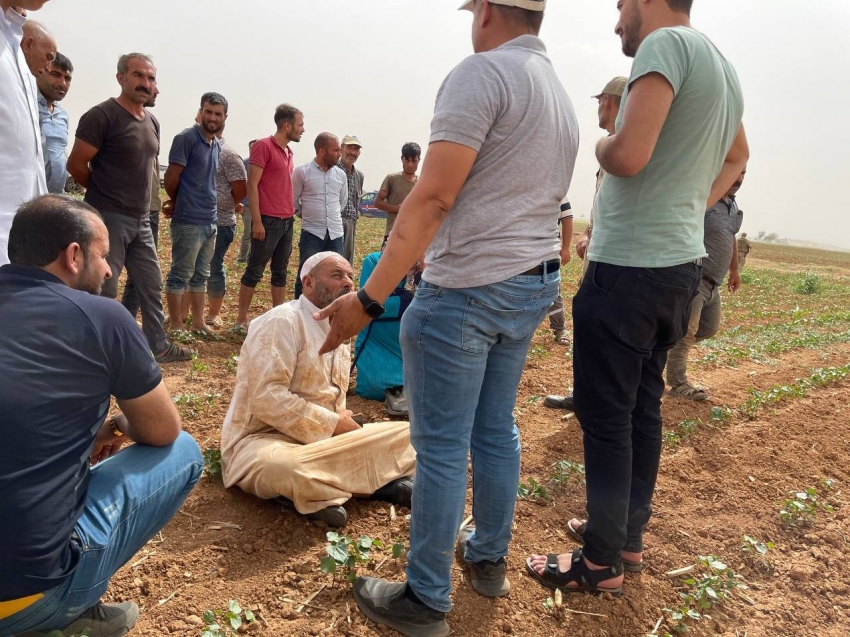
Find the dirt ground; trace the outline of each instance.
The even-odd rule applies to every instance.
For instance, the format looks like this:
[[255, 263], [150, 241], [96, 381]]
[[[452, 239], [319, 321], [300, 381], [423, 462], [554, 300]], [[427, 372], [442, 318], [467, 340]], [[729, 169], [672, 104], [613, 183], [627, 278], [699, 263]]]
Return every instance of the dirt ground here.
[[[574, 549], [564, 530], [567, 519], [584, 514], [584, 487], [577, 483], [560, 488], [551, 481], [551, 465], [560, 460], [583, 462], [581, 433], [576, 419], [542, 405], [543, 395], [562, 392], [571, 382], [570, 349], [554, 344], [545, 325], [536, 334], [519, 390], [516, 413], [523, 440], [522, 481], [534, 478], [549, 490], [548, 502], [519, 501], [509, 561], [510, 597], [493, 601], [473, 593], [459, 564], [454, 565], [454, 609], [448, 619], [455, 635], [521, 635], [634, 636], [671, 632], [661, 609], [678, 605], [682, 580], [664, 576], [671, 570], [695, 564], [699, 556], [715, 555], [743, 577], [746, 586], [688, 630], [694, 635], [843, 637], [850, 634], [850, 552], [848, 523], [850, 383], [832, 383], [766, 407], [750, 419], [740, 409], [752, 388], [763, 391], [809, 376], [812, 369], [850, 364], [850, 345], [846, 341], [788, 351], [765, 360], [742, 359], [734, 365], [693, 365], [691, 378], [712, 391], [705, 404], [666, 398], [662, 409], [667, 430], [686, 419], [702, 419], [695, 435], [675, 446], [665, 445], [655, 501], [655, 513], [647, 533], [644, 572], [627, 576], [623, 598], [617, 600], [581, 595], [565, 596], [566, 611], [553, 613], [543, 605], [551, 594], [525, 575], [522, 562], [529, 553]], [[111, 600], [135, 600], [143, 609], [132, 635], [201, 636], [204, 610], [225, 608], [232, 598], [259, 616], [248, 632], [260, 635], [358, 635], [395, 634], [368, 621], [356, 608], [348, 584], [318, 571], [325, 550], [327, 529], [237, 490], [225, 490], [219, 479], [204, 478], [174, 520], [114, 578], [106, 597]], [[218, 446], [221, 425], [231, 397], [240, 341], [230, 338], [222, 343], [199, 343], [199, 361], [166, 366], [165, 378], [184, 418], [184, 426], [206, 450]], [[388, 504], [356, 501], [349, 503], [348, 535], [378, 538], [387, 546], [407, 539], [406, 510], [393, 517]], [[789, 493], [815, 485], [835, 511], [820, 511], [812, 527], [795, 530], [782, 525], [779, 512]], [[725, 313], [723, 330], [741, 327], [755, 332], [777, 318], [757, 318], [747, 294], [769, 294], [773, 313], [800, 306], [800, 299], [754, 284], [734, 311]], [[393, 559], [388, 551], [376, 551], [374, 560], [358, 572], [402, 579], [405, 558]], [[359, 225], [359, 256], [380, 244], [383, 222], [364, 218]], [[743, 535], [775, 543], [761, 568], [741, 551]], [[349, 407], [375, 421], [385, 418], [382, 404], [349, 396]], [[845, 301], [806, 299], [812, 316], [847, 306]], [[572, 262], [563, 272], [565, 297], [573, 294], [579, 265]], [[230, 279], [224, 317], [232, 325], [238, 279]], [[711, 421], [712, 406], [730, 406], [732, 419], [722, 424]], [[255, 301], [255, 314], [270, 306], [264, 282]], [[805, 251], [783, 261], [806, 270]], [[817, 266], [845, 266], [843, 255], [830, 264], [818, 253]], [[752, 271], [768, 272], [772, 263], [762, 258]], [[835, 481], [829, 493], [820, 487], [824, 478]], [[695, 358], [708, 351], [697, 347]]]

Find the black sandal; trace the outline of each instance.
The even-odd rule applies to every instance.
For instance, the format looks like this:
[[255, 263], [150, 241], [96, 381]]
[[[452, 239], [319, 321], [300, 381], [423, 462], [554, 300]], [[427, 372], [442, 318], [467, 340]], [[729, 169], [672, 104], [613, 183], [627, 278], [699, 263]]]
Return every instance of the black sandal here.
[[[623, 575], [623, 567], [622, 563], [597, 571], [589, 570], [582, 556], [582, 549], [573, 550], [570, 569], [565, 572], [559, 570], [558, 554], [548, 554], [547, 563], [542, 575], [532, 567], [530, 558], [526, 558], [526, 571], [543, 586], [552, 590], [559, 589], [563, 592], [570, 593], [584, 592], [595, 593], [608, 593], [616, 598], [622, 596], [622, 585], [616, 588], [599, 588], [598, 583]], [[569, 587], [568, 583], [578, 583], [577, 587]]]
[[[576, 518], [572, 518], [580, 522], [578, 528], [575, 528], [569, 523], [573, 520], [567, 521], [566, 530], [569, 536], [578, 543], [584, 545], [584, 534], [587, 528], [587, 520], [581, 521]], [[624, 572], [634, 573], [638, 573], [642, 571], [643, 567], [643, 560], [634, 561], [621, 558], [623, 563]]]

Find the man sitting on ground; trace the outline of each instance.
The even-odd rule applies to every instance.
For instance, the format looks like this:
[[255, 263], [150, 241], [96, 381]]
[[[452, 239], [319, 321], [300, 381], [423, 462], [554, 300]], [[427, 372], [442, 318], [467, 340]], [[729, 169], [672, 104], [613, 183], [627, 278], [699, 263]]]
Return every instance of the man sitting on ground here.
[[[45, 195], [20, 206], [10, 230], [8, 248], [11, 264], [0, 267], [0, 347], [4, 354], [0, 359], [0, 402], [6, 411], [0, 422], [0, 546], [0, 635], [80, 634], [117, 637], [130, 631], [139, 613], [136, 603], [99, 603], [112, 575], [169, 522], [201, 476], [204, 464], [196, 442], [186, 433], [144, 336], [131, 315], [120, 304], [98, 295], [104, 280], [110, 276], [108, 230], [93, 207], [65, 196]], [[112, 395], [123, 412], [106, 418]], [[138, 443], [117, 453], [127, 440]]]
[[348, 345], [321, 356], [317, 353], [331, 328], [327, 319], [316, 321], [312, 315], [353, 289], [353, 271], [345, 257], [328, 250], [310, 257], [299, 272], [303, 287], [302, 297], [277, 307], [253, 321], [240, 353], [235, 390], [222, 430], [222, 463], [225, 487], [237, 486], [264, 499], [274, 499], [288, 508], [337, 528], [346, 525], [348, 515], [342, 505], [354, 495], [368, 496], [410, 508], [415, 459], [407, 421], [358, 425], [345, 405], [351, 359]]

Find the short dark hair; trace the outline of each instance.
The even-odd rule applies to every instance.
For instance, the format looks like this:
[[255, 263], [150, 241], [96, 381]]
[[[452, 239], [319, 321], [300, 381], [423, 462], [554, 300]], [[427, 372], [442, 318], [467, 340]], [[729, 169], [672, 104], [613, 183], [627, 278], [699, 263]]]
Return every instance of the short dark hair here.
[[684, 13], [689, 16], [693, 4], [693, 0], [667, 0], [667, 3], [671, 10]]
[[416, 143], [412, 142], [408, 142], [403, 145], [402, 150], [402, 158], [415, 158], [421, 156], [421, 147]]
[[140, 59], [148, 63], [153, 67], [153, 61], [151, 56], [137, 52], [130, 53], [120, 56], [117, 65], [117, 72], [123, 75], [127, 74], [129, 67], [129, 61], [132, 59]]
[[226, 115], [228, 111], [228, 103], [226, 98], [219, 93], [215, 92], [208, 92], [203, 94], [200, 106], [202, 110], [205, 103], [215, 106], [221, 105]]
[[337, 139], [334, 135], [328, 132], [321, 132], [315, 139], [314, 144], [314, 148], [317, 154], [321, 149], [327, 148], [332, 139]]
[[502, 5], [491, 4], [491, 7], [499, 12], [507, 22], [519, 27], [527, 29], [537, 36], [540, 31], [544, 15], [544, 11], [532, 11], [516, 7], [510, 7]]
[[51, 64], [52, 66], [69, 73], [73, 73], [74, 69], [73, 65], [70, 60], [66, 56], [59, 52], [57, 52], [54, 59]]
[[302, 114], [300, 110], [290, 104], [284, 103], [276, 107], [274, 117], [274, 121], [278, 128], [284, 123], [294, 123], [297, 115]]
[[21, 205], [14, 216], [8, 239], [8, 259], [13, 264], [42, 267], [54, 262], [63, 251], [72, 243], [79, 244], [86, 259], [92, 242], [95, 237], [95, 228], [91, 222], [93, 217], [101, 218], [96, 209], [84, 202], [67, 196], [50, 194], [37, 197]]

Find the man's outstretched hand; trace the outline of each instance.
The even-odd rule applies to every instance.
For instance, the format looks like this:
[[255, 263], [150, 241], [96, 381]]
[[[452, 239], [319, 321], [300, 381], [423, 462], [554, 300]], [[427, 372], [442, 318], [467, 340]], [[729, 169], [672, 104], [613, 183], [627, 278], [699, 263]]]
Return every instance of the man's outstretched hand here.
[[316, 320], [330, 319], [330, 331], [325, 341], [319, 351], [320, 355], [333, 351], [343, 342], [358, 334], [371, 320], [353, 291], [340, 297], [323, 309], [313, 315]]

